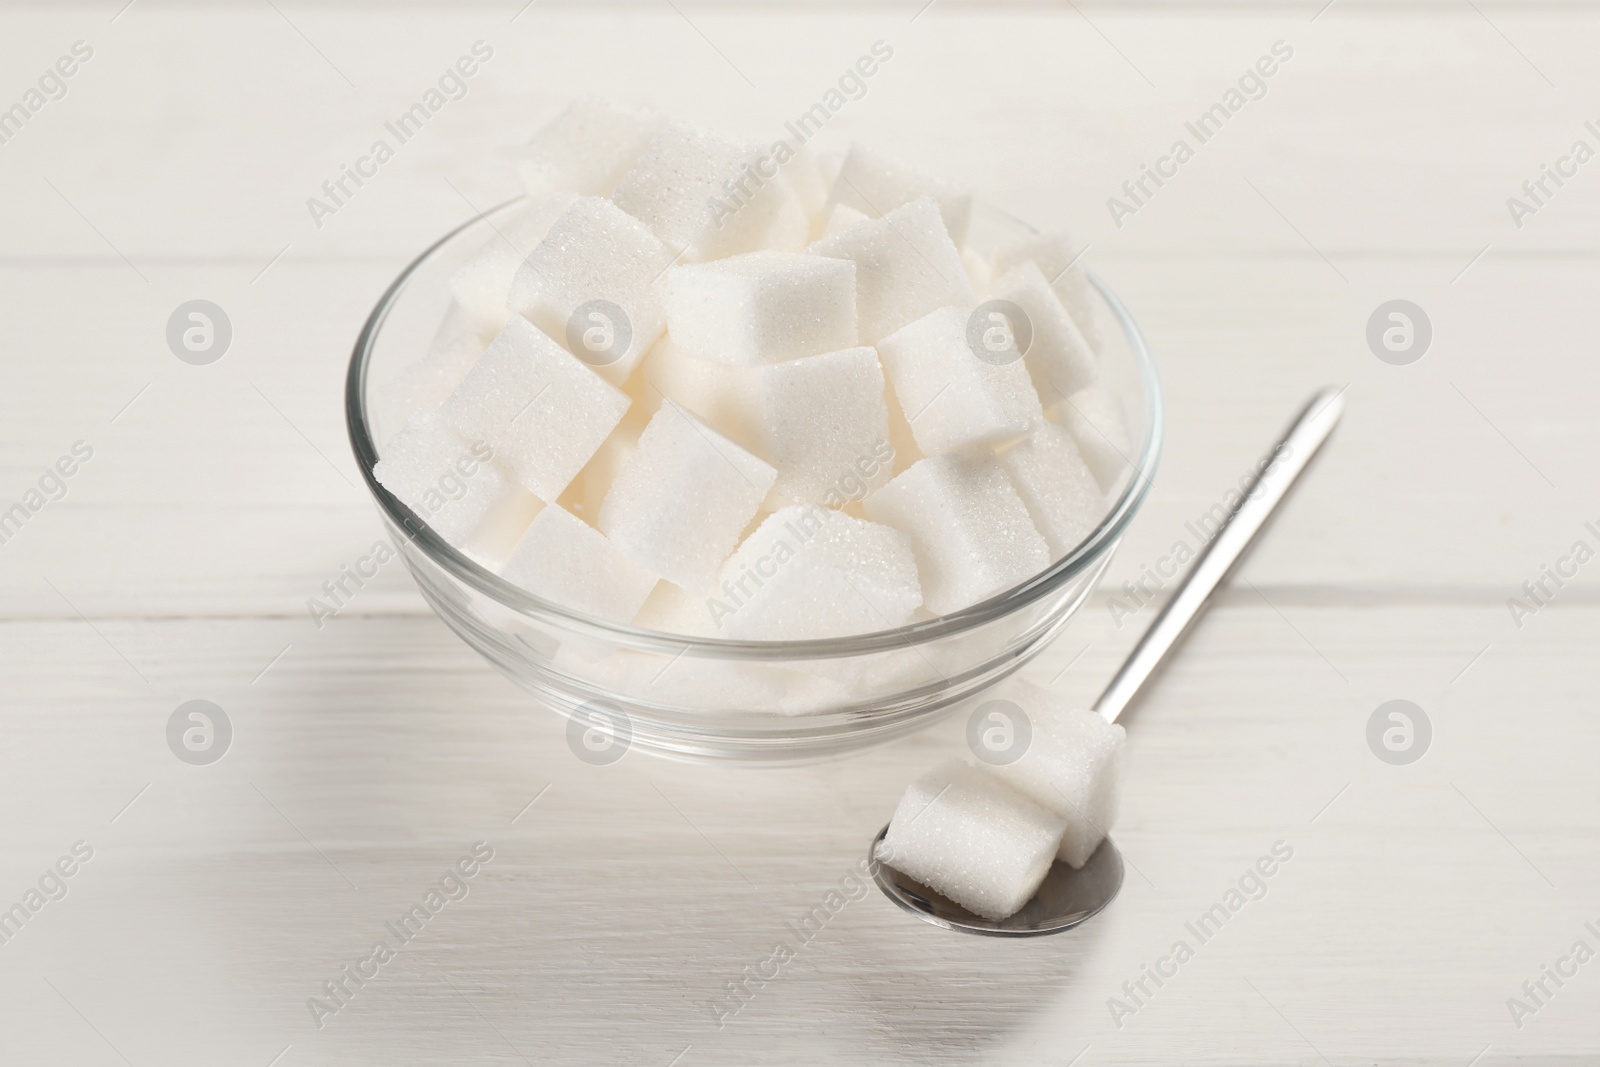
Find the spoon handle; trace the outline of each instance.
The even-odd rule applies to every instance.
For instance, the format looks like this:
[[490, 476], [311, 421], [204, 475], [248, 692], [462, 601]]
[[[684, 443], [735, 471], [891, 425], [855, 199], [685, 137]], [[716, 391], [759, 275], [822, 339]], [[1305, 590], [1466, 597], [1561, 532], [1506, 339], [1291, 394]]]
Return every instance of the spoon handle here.
[[1265, 458], [1278, 457], [1275, 464], [1253, 478], [1247, 491], [1193, 563], [1171, 597], [1095, 704], [1095, 710], [1109, 722], [1114, 722], [1196, 618], [1214, 592], [1331, 433], [1344, 411], [1343, 390], [1330, 387], [1318, 391], [1310, 398]]

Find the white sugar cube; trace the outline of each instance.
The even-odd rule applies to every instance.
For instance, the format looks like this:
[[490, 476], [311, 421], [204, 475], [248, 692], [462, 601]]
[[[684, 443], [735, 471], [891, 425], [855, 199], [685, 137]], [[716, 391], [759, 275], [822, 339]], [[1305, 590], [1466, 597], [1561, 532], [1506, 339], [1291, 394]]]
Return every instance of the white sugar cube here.
[[569, 209], [576, 199], [575, 194], [558, 194], [534, 204], [494, 225], [495, 236], [458, 268], [451, 281], [452, 293], [457, 303], [483, 322], [493, 324], [493, 332], [498, 332], [513, 313], [506, 305], [516, 276], [528, 256], [546, 236], [551, 226]]
[[803, 145], [784, 166], [784, 171], [796, 195], [806, 212], [813, 232], [819, 229], [828, 212], [831, 181], [826, 174], [819, 158]]
[[684, 262], [714, 259], [764, 248], [790, 202], [798, 199], [772, 152], [757, 143], [672, 121], [659, 131], [611, 195], [618, 207], [648, 225]]
[[648, 228], [604, 198], [579, 197], [553, 225], [518, 270], [507, 301], [512, 311], [522, 314], [608, 380], [620, 384], [659, 335], [665, 322], [663, 274], [672, 256]]
[[859, 699], [858, 695], [847, 682], [809, 671], [780, 669], [787, 683], [786, 690], [775, 710], [782, 715], [801, 715], [822, 714], [837, 711]]
[[924, 197], [897, 208], [880, 218], [868, 219], [811, 245], [809, 253], [855, 261], [856, 268], [859, 343], [871, 344], [942, 306], [976, 304], [976, 297], [934, 199]]
[[747, 450], [758, 453], [762, 451], [760, 407], [761, 401], [754, 369], [719, 364], [687, 355], [668, 332], [663, 335], [647, 355], [635, 380], [643, 403], [653, 411], [665, 397], [671, 399]]
[[628, 559], [606, 537], [558, 505], [548, 505], [532, 521], [500, 571], [504, 577], [533, 594], [579, 612], [618, 624], [633, 620], [658, 580]]
[[849, 229], [859, 222], [866, 221], [870, 216], [845, 204], [834, 204], [828, 212], [821, 237], [832, 237]]
[[538, 502], [495, 464], [493, 447], [486, 440], [461, 436], [436, 412], [426, 410], [415, 413], [401, 430], [386, 442], [373, 472], [375, 479], [451, 544], [492, 560], [509, 547], [538, 509]]
[[852, 262], [782, 251], [759, 251], [706, 263], [677, 266], [667, 272], [666, 309], [668, 327], [675, 341], [689, 354], [716, 362], [739, 365], [765, 364], [840, 349], [856, 344], [855, 266]]
[[893, 455], [892, 464], [892, 472], [898, 474], [925, 457], [917, 445], [908, 420], [890, 388], [887, 403], [889, 414], [889, 441]]
[[991, 457], [979, 454], [953, 453], [920, 460], [867, 498], [864, 507], [869, 519], [899, 528], [911, 538], [916, 555], [924, 602], [928, 609], [944, 616], [1005, 590], [1035, 575], [1050, 563], [1050, 553], [1006, 473]]
[[1026, 351], [1025, 362], [1039, 395], [1048, 405], [1094, 383], [1099, 373], [1097, 357], [1061, 300], [1047, 282], [1039, 267], [1031, 261], [1025, 261], [993, 281], [987, 292], [989, 298], [1010, 301], [1020, 308], [1031, 328], [1031, 340]]
[[1120, 783], [1125, 761], [1125, 730], [1119, 725], [1108, 723], [1097, 712], [1075, 708], [1058, 696], [1029, 683], [1013, 679], [1002, 692], [1027, 714], [1032, 733], [1024, 754], [1014, 762], [992, 769], [1006, 783], [1067, 822], [1057, 856], [1074, 868], [1081, 868], [1116, 822], [1120, 798]]
[[950, 761], [924, 774], [909, 786], [897, 806], [886, 835], [876, 850], [876, 858], [978, 915], [995, 921], [1019, 912], [1041, 885], [1055, 858], [1064, 827], [1061, 818], [991, 776], [958, 761]]
[[843, 165], [843, 154], [836, 152], [817, 152], [815, 156], [818, 169], [822, 176], [825, 185], [831, 190]]
[[1051, 416], [1068, 430], [1102, 489], [1108, 493], [1112, 492], [1126, 471], [1130, 470], [1136, 457], [1133, 439], [1120, 401], [1114, 393], [1102, 386], [1093, 386], [1068, 397], [1052, 409]]
[[437, 410], [481, 355], [501, 326], [486, 330], [484, 322], [456, 303], [452, 303], [434, 336], [427, 353], [422, 359], [403, 368], [390, 379], [376, 381], [384, 425], [395, 427], [402, 425], [417, 410]]
[[779, 470], [773, 499], [785, 504], [818, 502], [834, 508], [861, 497], [890, 479], [894, 455], [889, 443], [888, 411], [883, 374], [874, 348], [855, 347], [756, 368], [752, 373], [758, 385], [762, 454]]
[[669, 581], [659, 581], [634, 618], [634, 626], [679, 635], [701, 637], [714, 637], [721, 636], [711, 619], [710, 596], [703, 593], [692, 593]]
[[558, 499], [558, 503], [592, 525], [598, 522], [599, 510], [604, 498], [622, 465], [637, 446], [638, 440], [653, 411], [647, 409], [647, 404], [635, 402], [618, 425], [600, 446]]
[[772, 251], [802, 252], [813, 239], [814, 222], [803, 199], [796, 193], [789, 172], [780, 172], [776, 180], [780, 188], [773, 194], [779, 199], [773, 219], [761, 243], [761, 247]]
[[1095, 529], [1105, 513], [1105, 501], [1098, 484], [1069, 433], [1052, 422], [1042, 423], [1027, 437], [1000, 455], [1000, 460], [1054, 559], [1063, 557], [1080, 543]]
[[523, 318], [516, 317], [503, 330], [446, 401], [441, 412], [463, 437], [488, 441], [498, 458], [524, 486], [545, 502], [554, 501], [621, 420], [631, 400]]
[[910, 540], [900, 531], [814, 505], [784, 507], [766, 518], [722, 567], [720, 583], [711, 595], [710, 612], [723, 637], [742, 640], [800, 640], [881, 631], [903, 625], [922, 602]]
[[618, 104], [587, 95], [577, 99], [535, 134], [516, 160], [517, 174], [531, 197], [540, 198], [563, 192], [603, 196], [609, 194], [663, 124], [665, 119], [646, 109]]
[[601, 506], [599, 527], [621, 550], [642, 567], [691, 591], [712, 585], [720, 565], [732, 553], [743, 530], [754, 517], [777, 476], [774, 468], [729, 440], [673, 401], [665, 399], [626, 461]]
[[969, 192], [957, 184], [926, 173], [854, 142], [844, 160], [833, 189], [835, 202], [847, 205], [872, 217], [880, 217], [920, 197], [931, 197], [937, 202], [947, 230], [955, 244], [964, 242], [971, 216], [972, 198]]
[[1080, 330], [1097, 352], [1101, 341], [1095, 311], [1098, 299], [1081, 263], [1081, 252], [1076, 250], [1064, 234], [1054, 233], [1034, 236], [1004, 246], [997, 250], [994, 259], [994, 273], [998, 276], [1006, 273], [1023, 262], [1033, 261], [1063, 301]]
[[878, 342], [878, 349], [897, 400], [910, 425], [918, 447], [924, 454], [935, 455], [973, 445], [1021, 437], [1044, 416], [1023, 360], [997, 363], [981, 357], [972, 341], [973, 306], [943, 307], [905, 326]]
[[963, 265], [970, 283], [975, 291], [981, 292], [987, 289], [994, 277], [993, 263], [980, 253], [970, 248], [963, 248], [960, 253]]

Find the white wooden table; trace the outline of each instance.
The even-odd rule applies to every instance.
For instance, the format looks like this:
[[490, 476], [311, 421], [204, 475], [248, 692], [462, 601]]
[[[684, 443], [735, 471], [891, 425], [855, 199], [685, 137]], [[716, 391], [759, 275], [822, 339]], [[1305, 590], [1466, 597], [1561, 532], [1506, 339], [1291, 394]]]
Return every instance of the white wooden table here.
[[[1581, 939], [1600, 951], [1600, 724], [1595, 711], [1600, 562], [1590, 562], [1519, 627], [1505, 603], [1600, 525], [1594, 293], [1600, 282], [1600, 161], [1584, 165], [1518, 228], [1505, 202], [1600, 120], [1600, 18], [1592, 4], [1048, 4], [872, 3], [407, 6], [117, 3], [0, 12], [0, 106], [8, 106], [80, 40], [94, 53], [0, 150], [0, 507], [9, 507], [79, 440], [94, 454], [0, 549], [0, 908], [19, 902], [78, 841], [94, 852], [0, 949], [0, 1061], [6, 1064], [859, 1063], [1600, 1063], [1600, 962], [1586, 962], [1518, 1020], [1507, 1005]], [[305, 603], [381, 534], [345, 446], [340, 381], [355, 331], [383, 286], [425, 241], [514, 189], [502, 153], [581, 90], [644, 100], [686, 118], [772, 136], [879, 38], [895, 58], [828, 127], [945, 171], [1030, 220], [1072, 227], [1146, 329], [1164, 369], [1171, 437], [1157, 487], [1116, 561], [1113, 588], [1159, 557], [1236, 480], [1306, 392], [1348, 381], [1349, 416], [1311, 478], [1131, 720], [1132, 766], [1118, 839], [1133, 869], [1116, 905], [1079, 933], [1018, 943], [956, 937], [909, 919], [874, 892], [845, 906], [734, 1016], [708, 1010], [849, 873], [910, 775], [961, 745], [958, 722], [843, 761], [794, 769], [706, 769], [631, 754], [607, 769], [578, 762], [561, 727], [448, 633], [393, 565], [320, 631]], [[304, 203], [479, 39], [494, 55], [454, 101], [320, 229]], [[1120, 229], [1105, 203], [1280, 39], [1294, 58]], [[319, 1030], [307, 1006], [481, 840], [494, 859]], [[1116, 627], [1102, 593], [1031, 674], [1073, 696], [1092, 698], [1150, 613]], [[168, 751], [164, 725], [178, 703], [199, 697], [224, 707], [236, 734], [220, 763], [191, 767]], [[194, 297], [222, 305], [235, 335], [220, 363], [190, 367], [166, 349], [167, 316]], [[1366, 347], [1367, 316], [1395, 297], [1424, 307], [1435, 337], [1420, 363], [1391, 367]], [[1367, 717], [1396, 697], [1426, 709], [1434, 739], [1419, 763], [1391, 767], [1367, 748]], [[1294, 857], [1205, 945], [1186, 930], [1279, 840]], [[1182, 938], [1195, 955], [1135, 1002], [1125, 990]]]

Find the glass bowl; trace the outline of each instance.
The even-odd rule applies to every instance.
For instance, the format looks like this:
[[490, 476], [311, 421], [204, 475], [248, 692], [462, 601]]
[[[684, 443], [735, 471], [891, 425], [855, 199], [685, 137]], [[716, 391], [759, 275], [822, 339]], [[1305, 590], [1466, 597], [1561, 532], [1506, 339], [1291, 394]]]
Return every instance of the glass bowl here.
[[[600, 763], [632, 747], [667, 756], [720, 760], [798, 761], [829, 756], [919, 729], [1020, 668], [1052, 641], [1087, 599], [1148, 492], [1161, 444], [1162, 404], [1156, 370], [1144, 339], [1126, 310], [1100, 281], [1090, 274], [1096, 321], [1102, 332], [1100, 384], [1118, 398], [1125, 416], [1134, 453], [1107, 495], [1109, 509], [1088, 537], [1072, 551], [1024, 583], [955, 613], [888, 630], [839, 638], [780, 642], [697, 638], [617, 624], [582, 615], [516, 587], [453, 546], [374, 479], [373, 469], [398, 417], [380, 409], [383, 384], [423, 355], [451, 300], [450, 277], [465, 260], [496, 237], [496, 223], [520, 209], [521, 198], [499, 206], [444, 236], [404, 269], [378, 301], [357, 339], [346, 382], [346, 414], [353, 451], [395, 546], [430, 605], [465, 642], [550, 708], [567, 716], [573, 750]], [[984, 252], [1036, 233], [1024, 223], [979, 204], [966, 244]]]

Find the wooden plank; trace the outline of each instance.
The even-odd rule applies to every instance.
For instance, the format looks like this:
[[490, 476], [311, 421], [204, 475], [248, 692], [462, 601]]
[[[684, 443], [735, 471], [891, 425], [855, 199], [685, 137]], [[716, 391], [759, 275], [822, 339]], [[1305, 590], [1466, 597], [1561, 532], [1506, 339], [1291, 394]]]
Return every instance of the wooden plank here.
[[[1417, 1059], [1574, 1055], [1593, 1045], [1596, 987], [1576, 980], [1519, 1032], [1504, 1001], [1583, 931], [1600, 877], [1589, 841], [1600, 826], [1589, 770], [1600, 734], [1586, 707], [1594, 672], [1571, 670], [1600, 634], [1594, 607], [1552, 607], [1538, 634], [1498, 643], [1452, 684], [1482, 636], [1475, 620], [1447, 606], [1299, 609], [1286, 619], [1259, 605], [1216, 610], [1129, 722], [1133, 753], [1119, 840], [1136, 869], [1111, 912], [1078, 935], [1019, 945], [954, 937], [914, 922], [873, 893], [843, 908], [793, 963], [720, 1029], [706, 1007], [848, 874], [909, 775], [962, 745], [959, 721], [848, 760], [792, 769], [733, 770], [674, 764], [630, 754], [609, 769], [581, 765], [566, 748], [559, 719], [534, 707], [432, 619], [348, 619], [250, 683], [260, 663], [296, 633], [291, 622], [111, 622], [102, 627], [151, 677], [147, 687], [82, 623], [7, 623], [3, 709], [12, 755], [0, 792], [13, 819], [0, 873], [13, 896], [78, 838], [97, 848], [64, 901], [49, 905], [5, 948], [6, 1052], [23, 1063], [50, 1046], [91, 1063], [100, 1042], [43, 982], [47, 978], [133, 1062], [262, 1061], [292, 1043], [291, 1063], [422, 1062], [453, 1046], [489, 1063], [534, 1059], [665, 1062], [692, 1044], [687, 1062], [814, 1062], [818, 1050], [888, 1062], [1065, 1060], [1092, 1044], [1091, 1062], [1205, 1061], [1300, 1062], [1317, 1058], [1284, 1019], [1333, 1062], [1390, 1055]], [[497, 851], [473, 886], [319, 1033], [304, 1003], [481, 838]], [[1223, 894], [1278, 839], [1296, 850], [1260, 901], [1252, 902], [1119, 1029], [1105, 1004]], [[177, 699], [200, 696], [224, 705], [237, 728], [232, 750], [210, 768], [184, 766], [166, 750], [161, 728]], [[1384, 765], [1365, 749], [1365, 721], [1378, 703], [1399, 696], [1421, 703], [1434, 723], [1433, 749], [1409, 768]], [[1118, 634], [1088, 618], [1079, 633], [1100, 639], [1057, 688], [1089, 693], [1119, 655]], [[1032, 674], [1044, 682], [1076, 651], [1070, 634]]]
[[[288, 245], [293, 258], [414, 251], [465, 213], [514, 189], [500, 156], [579, 91], [647, 98], [672, 114], [760, 137], [778, 137], [784, 119], [808, 108], [877, 37], [893, 42], [897, 57], [826, 128], [826, 141], [862, 137], [966, 182], [993, 201], [1041, 223], [1070, 226], [1102, 256], [1116, 251], [1311, 255], [1307, 241], [1337, 262], [1366, 255], [1446, 254], [1461, 266], [1488, 243], [1492, 255], [1591, 254], [1600, 246], [1600, 188], [1590, 175], [1574, 179], [1524, 228], [1514, 226], [1505, 202], [1599, 118], [1576, 103], [1596, 88], [1590, 57], [1600, 30], [1585, 9], [1360, 8], [1338, 4], [1313, 23], [1310, 3], [1290, 10], [1104, 10], [936, 8], [913, 24], [908, 7], [777, 13], [712, 7], [686, 19], [666, 6], [612, 10], [534, 9], [513, 23], [499, 8], [417, 12], [393, 21], [352, 10], [299, 9], [290, 20], [264, 8], [218, 13], [140, 5], [112, 26], [73, 11], [16, 14], [5, 55], [12, 70], [43, 69], [76, 38], [94, 37], [99, 49], [64, 99], [49, 106], [9, 145], [0, 179], [0, 228], [11, 256], [109, 255], [108, 243], [155, 275], [172, 254], [227, 259], [247, 276]], [[477, 38], [499, 49], [465, 99], [452, 103], [319, 230], [305, 202], [360, 154]], [[1280, 38], [1296, 56], [1139, 214], [1117, 229], [1106, 204]]]

